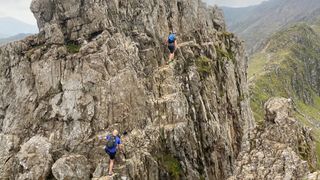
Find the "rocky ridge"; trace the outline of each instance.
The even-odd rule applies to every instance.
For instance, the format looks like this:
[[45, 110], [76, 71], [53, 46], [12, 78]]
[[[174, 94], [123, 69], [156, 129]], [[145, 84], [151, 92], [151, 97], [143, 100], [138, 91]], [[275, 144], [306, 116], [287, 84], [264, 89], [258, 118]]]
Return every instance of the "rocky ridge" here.
[[[0, 151], [0, 176], [7, 179], [98, 179], [106, 175], [108, 160], [103, 149], [104, 143], [97, 138], [116, 128], [121, 131], [126, 130], [129, 134], [123, 138], [126, 152], [118, 161], [115, 179], [125, 178], [132, 179], [226, 179], [230, 177], [242, 177], [238, 157], [246, 157], [247, 153], [254, 154], [251, 140], [258, 136], [254, 132], [255, 125], [249, 104], [246, 74], [247, 62], [241, 42], [233, 34], [226, 32], [223, 17], [220, 10], [215, 7], [208, 7], [200, 1], [191, 0], [155, 1], [92, 1], [33, 0], [31, 8], [38, 22], [40, 33], [21, 41], [9, 44], [0, 48], [0, 143], [2, 147]], [[162, 66], [168, 55], [163, 41], [173, 27], [178, 33], [179, 46], [175, 62], [169, 66]], [[305, 162], [293, 155], [288, 158], [300, 163], [289, 165], [294, 168], [303, 167], [294, 177], [304, 177], [308, 172]], [[312, 147], [307, 135], [296, 136]]]
[[251, 61], [252, 66], [249, 66], [251, 101], [251, 105], [256, 121], [262, 121], [263, 117], [263, 110], [261, 107], [271, 96], [280, 96], [292, 99], [294, 106], [293, 117], [311, 129], [316, 143], [316, 153], [318, 158], [317, 167], [319, 167], [320, 148], [320, 143], [319, 139], [320, 131], [319, 127], [320, 117], [319, 111], [320, 109], [319, 82], [320, 62], [319, 56], [320, 44], [319, 42], [320, 38], [319, 34], [316, 30], [315, 26], [312, 27], [305, 23], [300, 23], [291, 27], [275, 33], [269, 40], [264, 50], [254, 55]]
[[317, 158], [315, 154], [315, 149], [314, 138], [311, 132], [311, 129], [303, 126], [293, 116], [293, 103], [291, 99], [279, 98], [271, 98], [265, 105], [265, 109], [266, 113], [264, 125], [254, 131], [254, 137], [251, 141], [251, 150], [241, 152], [236, 163], [235, 175], [228, 179], [246, 179], [250, 180], [259, 179], [313, 179], [310, 174], [309, 178], [305, 177], [310, 173], [310, 169], [315, 171], [317, 164]]
[[[252, 105], [254, 112], [258, 112], [255, 119], [258, 119], [259, 114], [261, 115], [263, 111], [261, 107], [271, 96], [281, 96], [295, 100], [299, 109], [303, 110], [302, 105], [306, 106], [314, 106], [315, 110], [320, 108], [320, 103], [319, 96], [320, 92], [319, 82], [320, 84], [319, 74], [320, 60], [318, 56], [318, 53], [320, 49], [320, 35], [312, 29], [307, 23], [300, 23], [276, 33], [270, 38], [264, 50], [254, 55], [251, 60], [251, 66], [249, 66], [249, 73], [250, 81], [252, 85], [251, 89], [252, 93]], [[319, 119], [319, 116], [315, 114], [313, 118]], [[272, 81], [272, 87], [270, 85]]]

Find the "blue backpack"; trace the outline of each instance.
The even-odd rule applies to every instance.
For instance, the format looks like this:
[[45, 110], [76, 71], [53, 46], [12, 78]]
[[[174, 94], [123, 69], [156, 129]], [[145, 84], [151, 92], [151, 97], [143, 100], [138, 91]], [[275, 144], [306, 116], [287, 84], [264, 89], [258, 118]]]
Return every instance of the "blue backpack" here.
[[174, 43], [175, 39], [176, 39], [176, 35], [172, 33], [172, 34], [169, 35], [168, 40], [169, 43]]
[[105, 146], [109, 149], [112, 149], [113, 148], [117, 145], [116, 142], [116, 137], [112, 135], [110, 135], [109, 137], [108, 135], [107, 142], [107, 146]]

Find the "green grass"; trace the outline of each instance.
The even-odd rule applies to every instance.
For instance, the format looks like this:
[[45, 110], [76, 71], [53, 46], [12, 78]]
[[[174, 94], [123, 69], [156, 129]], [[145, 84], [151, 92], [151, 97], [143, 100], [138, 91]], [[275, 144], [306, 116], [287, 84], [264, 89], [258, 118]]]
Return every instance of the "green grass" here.
[[[255, 118], [257, 122], [259, 122], [263, 121], [264, 115], [264, 110], [263, 108], [266, 101], [272, 97], [283, 97], [288, 98], [294, 96], [294, 94], [288, 82], [291, 82], [287, 79], [291, 76], [286, 76], [291, 74], [291, 73], [285, 70], [280, 70], [277, 73], [273, 72], [266, 73], [258, 76], [254, 83], [250, 88], [251, 106]], [[276, 66], [275, 68], [280, 68], [280, 66]]]
[[[298, 108], [313, 118], [320, 117], [319, 111], [320, 103], [320, 97], [316, 95], [316, 94], [304, 80], [304, 78], [302, 77], [304, 69], [302, 64], [288, 55], [285, 56], [289, 59], [278, 61], [279, 64], [271, 63], [272, 68], [268, 68], [269, 72], [265, 71], [257, 76], [250, 88], [251, 98], [251, 106], [255, 117], [257, 121], [263, 120], [264, 114], [263, 105], [269, 98], [273, 97], [277, 97], [294, 98], [296, 102], [300, 102]], [[312, 94], [312, 98], [314, 101], [315, 106], [311, 106], [311, 104], [307, 104], [301, 103], [305, 101], [303, 101], [297, 92], [293, 89], [298, 87], [299, 91], [308, 92]], [[291, 77], [297, 76], [295, 87], [293, 86]]]
[[224, 50], [218, 47], [216, 47], [216, 49], [218, 57], [224, 57], [228, 59], [229, 60], [235, 61], [234, 60], [234, 56], [232, 52], [227, 50], [227, 51]]
[[268, 64], [270, 66], [271, 64], [276, 65], [282, 64], [281, 63], [282, 61], [288, 58], [289, 55], [290, 57], [290, 53], [288, 50], [284, 50], [275, 54], [262, 52], [256, 54], [252, 56], [249, 63], [248, 72], [248, 77], [250, 78], [254, 76], [258, 76], [265, 73], [265, 69]]
[[156, 153], [154, 155], [156, 158], [158, 162], [160, 167], [162, 168], [167, 172], [168, 172], [171, 178], [172, 179], [176, 180], [180, 179], [180, 178], [182, 174], [182, 170], [181, 165], [178, 159], [171, 154], [166, 147], [166, 143], [164, 127], [159, 129], [160, 133], [160, 143], [163, 144], [159, 147], [163, 147], [161, 149], [157, 149]]
[[160, 156], [158, 156], [158, 160], [161, 166], [170, 174], [171, 178], [176, 180], [180, 179], [180, 178], [182, 174], [182, 170], [179, 160], [174, 157], [168, 153], [165, 153]]
[[234, 34], [226, 31], [223, 32], [217, 35], [222, 39], [222, 40], [226, 46], [226, 47], [223, 48], [218, 45], [215, 45], [215, 48], [218, 58], [227, 58], [225, 59], [230, 60], [234, 63], [232, 64], [236, 64], [235, 53], [232, 49], [233, 45], [233, 44], [229, 42], [232, 41], [234, 37]]
[[65, 45], [66, 47], [68, 52], [72, 54], [78, 53], [80, 50], [81, 46], [73, 42], [69, 42]]
[[[307, 115], [312, 119], [318, 119], [320, 122], [320, 105], [310, 105], [306, 104], [301, 101], [298, 101], [298, 109], [302, 111], [303, 113]], [[312, 98], [319, 99], [319, 97], [315, 96]]]
[[254, 76], [259, 74], [259, 73], [263, 72], [265, 64], [266, 64], [266, 60], [267, 58], [265, 53], [259, 53], [255, 55], [254, 56], [250, 62], [248, 70], [248, 77], [250, 78]]
[[196, 61], [196, 63], [197, 71], [198, 71], [200, 75], [205, 76], [209, 75], [212, 71], [212, 61], [206, 57], [204, 56], [199, 57]]

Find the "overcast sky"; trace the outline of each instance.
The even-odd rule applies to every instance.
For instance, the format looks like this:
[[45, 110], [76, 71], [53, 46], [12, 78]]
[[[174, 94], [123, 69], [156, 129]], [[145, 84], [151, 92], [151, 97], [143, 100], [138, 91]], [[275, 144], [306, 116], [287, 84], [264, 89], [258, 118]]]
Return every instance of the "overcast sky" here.
[[36, 24], [36, 21], [32, 13], [31, 12], [30, 7], [29, 9], [32, 0], [0, 0], [0, 16], [2, 17], [7, 16], [15, 18], [20, 20], [29, 24]]
[[254, 5], [260, 4], [262, 2], [267, 0], [204, 0], [206, 1], [210, 4], [216, 4], [220, 6], [237, 7], [244, 7]]
[[[34, 24], [35, 26], [36, 22], [35, 19], [29, 8], [32, 0], [0, 0], [0, 17], [7, 16], [13, 17], [20, 20], [30, 24]], [[265, 0], [204, 0], [206, 1], [210, 4], [216, 4], [220, 6], [241, 7], [243, 7], [258, 4]]]

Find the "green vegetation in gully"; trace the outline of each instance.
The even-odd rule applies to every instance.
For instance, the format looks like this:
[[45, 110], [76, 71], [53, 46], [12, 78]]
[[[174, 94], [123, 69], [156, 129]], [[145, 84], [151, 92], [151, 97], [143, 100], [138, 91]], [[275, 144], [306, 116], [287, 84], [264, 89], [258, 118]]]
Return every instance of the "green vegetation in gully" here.
[[158, 159], [160, 163], [167, 172], [169, 172], [170, 175], [172, 179], [180, 179], [181, 173], [182, 173], [182, 169], [180, 163], [177, 159], [172, 156], [168, 154], [163, 154], [162, 156], [158, 158]]

